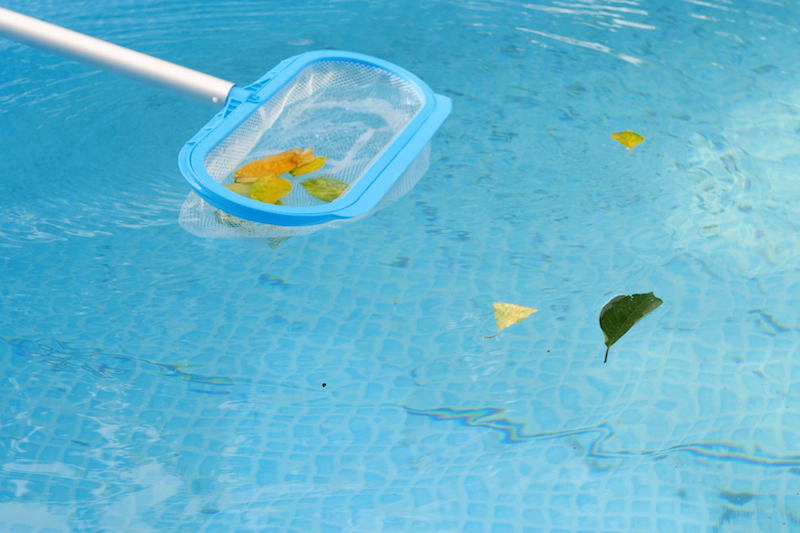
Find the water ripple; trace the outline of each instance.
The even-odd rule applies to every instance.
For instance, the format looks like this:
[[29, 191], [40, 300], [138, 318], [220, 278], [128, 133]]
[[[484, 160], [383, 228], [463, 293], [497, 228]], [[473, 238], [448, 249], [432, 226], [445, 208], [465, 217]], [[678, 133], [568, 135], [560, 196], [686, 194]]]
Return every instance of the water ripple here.
[[54, 341], [34, 341], [26, 339], [0, 337], [4, 341], [12, 348], [12, 352], [15, 356], [40, 358], [51, 370], [73, 372], [81, 370], [101, 379], [115, 379], [132, 371], [131, 365], [154, 369], [158, 374], [168, 377], [174, 377], [188, 382], [227, 387], [235, 385], [249, 384], [250, 380], [242, 378], [233, 379], [219, 376], [212, 376], [188, 372], [182, 369], [182, 365], [154, 362], [146, 359], [120, 354], [108, 353], [100, 349], [87, 350], [72, 347], [69, 343]]
[[513, 444], [527, 441], [556, 439], [591, 434], [597, 434], [586, 453], [588, 457], [594, 459], [609, 459], [638, 457], [659, 460], [672, 454], [684, 452], [707, 460], [736, 462], [756, 466], [778, 468], [793, 468], [800, 467], [800, 455], [779, 456], [762, 452], [750, 453], [741, 447], [722, 442], [678, 444], [661, 450], [647, 450], [637, 451], [623, 450], [609, 451], [603, 446], [616, 436], [611, 424], [605, 423], [592, 427], [550, 432], [524, 433], [524, 424], [512, 421], [501, 416], [506, 410], [502, 408], [492, 407], [461, 410], [447, 407], [428, 410], [413, 409], [407, 406], [403, 406], [409, 414], [425, 416], [438, 421], [455, 421], [467, 427], [481, 427], [496, 430], [502, 434], [502, 443]]
[[522, 27], [516, 27], [517, 30], [538, 35], [561, 42], [572, 45], [593, 50], [611, 55], [637, 66], [642, 64], [644, 60], [625, 54], [615, 53], [607, 46], [597, 43], [585, 41], [563, 36]]

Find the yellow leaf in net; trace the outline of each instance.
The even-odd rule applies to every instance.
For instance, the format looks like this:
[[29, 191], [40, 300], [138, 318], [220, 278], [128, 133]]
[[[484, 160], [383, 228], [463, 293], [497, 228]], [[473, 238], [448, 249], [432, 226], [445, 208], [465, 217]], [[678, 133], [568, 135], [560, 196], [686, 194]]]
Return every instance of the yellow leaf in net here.
[[300, 154], [299, 157], [298, 166], [304, 165], [313, 161], [316, 157], [313, 152], [313, 148], [309, 147]]
[[240, 178], [261, 177], [269, 175], [277, 175], [285, 173], [295, 169], [298, 165], [302, 157], [303, 151], [299, 149], [292, 150], [277, 154], [264, 158], [252, 161], [242, 166], [235, 171], [234, 176], [238, 182]]
[[235, 183], [245, 184], [249, 185], [260, 179], [265, 178], [271, 176], [277, 176], [277, 174], [269, 174], [261, 176], [250, 176], [246, 177], [242, 176], [235, 176]]
[[538, 311], [538, 309], [508, 303], [494, 302], [494, 308], [495, 318], [498, 330], [497, 334], [490, 336], [484, 336], [484, 338], [493, 338], [502, 330], [527, 318], [534, 313]]
[[234, 216], [217, 209], [214, 213], [215, 218], [218, 223], [228, 226], [236, 228], [243, 228], [247, 227], [251, 225], [251, 223], [243, 219]]
[[621, 143], [625, 147], [629, 148], [630, 153], [632, 156], [632, 148], [640, 143], [644, 140], [644, 137], [634, 132], [626, 130], [626, 131], [611, 133], [611, 137]]
[[291, 176], [296, 176], [306, 174], [317, 170], [321, 168], [324, 164], [327, 158], [325, 157], [314, 158], [311, 162], [299, 166], [290, 172]]
[[[268, 245], [273, 249], [277, 249], [282, 243], [291, 238], [292, 237], [286, 236], [285, 237], [281, 237], [269, 238], [267, 240]], [[280, 202], [277, 203], [280, 204]]]
[[251, 198], [266, 203], [275, 204], [281, 198], [290, 192], [292, 187], [288, 180], [275, 176], [270, 176], [258, 180], [251, 185], [249, 193]]
[[331, 202], [339, 197], [348, 186], [348, 184], [335, 178], [329, 177], [318, 177], [305, 180], [300, 183], [311, 196], [326, 202]]
[[236, 193], [249, 198], [249, 192], [251, 185], [247, 183], [234, 183], [225, 185], [226, 188]]

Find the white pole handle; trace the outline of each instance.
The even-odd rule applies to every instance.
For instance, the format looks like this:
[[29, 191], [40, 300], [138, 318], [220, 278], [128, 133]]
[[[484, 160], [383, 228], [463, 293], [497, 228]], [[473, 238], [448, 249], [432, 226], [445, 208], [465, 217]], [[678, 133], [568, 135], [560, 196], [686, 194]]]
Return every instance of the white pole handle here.
[[0, 36], [94, 66], [101, 69], [153, 85], [219, 107], [224, 105], [230, 91], [235, 85], [230, 82], [95, 38], [2, 8], [0, 8]]

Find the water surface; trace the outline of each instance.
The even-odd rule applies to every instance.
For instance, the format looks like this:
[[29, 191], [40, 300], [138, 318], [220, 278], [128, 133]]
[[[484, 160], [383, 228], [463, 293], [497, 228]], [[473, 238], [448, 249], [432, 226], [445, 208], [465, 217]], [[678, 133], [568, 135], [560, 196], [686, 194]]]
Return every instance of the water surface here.
[[[434, 140], [430, 171], [405, 198], [358, 224], [287, 240], [277, 248], [195, 238], [178, 225], [178, 212], [190, 188], [177, 170], [177, 152], [215, 112], [196, 103], [13, 43], [0, 42], [0, 345], [0, 529], [51, 533], [71, 531], [303, 532], [776, 531], [800, 530], [800, 367], [792, 361], [799, 347], [800, 178], [797, 135], [800, 130], [800, 10], [787, 0], [515, 2], [269, 2], [85, 1], [78, 6], [13, 0], [5, 6], [245, 85], [289, 55], [329, 47], [370, 54], [407, 68], [454, 102], [453, 112]], [[665, 303], [612, 347], [607, 365], [597, 313], [615, 295], [652, 291]], [[540, 312], [493, 338], [495, 300], [533, 306]], [[646, 138], [631, 154], [608, 135], [627, 128]]]

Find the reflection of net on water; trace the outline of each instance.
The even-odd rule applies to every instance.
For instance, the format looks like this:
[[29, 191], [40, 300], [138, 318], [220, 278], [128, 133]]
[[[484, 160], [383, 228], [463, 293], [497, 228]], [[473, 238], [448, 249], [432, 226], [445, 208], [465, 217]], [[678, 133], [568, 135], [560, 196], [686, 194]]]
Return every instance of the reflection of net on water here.
[[[708, 137], [696, 132], [688, 143], [689, 155], [686, 168], [686, 182], [691, 187], [683, 205], [678, 206], [666, 223], [672, 229], [675, 246], [692, 254], [708, 256], [712, 262], [738, 269], [747, 276], [787, 270], [800, 266], [800, 166], [797, 155], [788, 150], [787, 140], [797, 137], [793, 130], [800, 126], [799, 117], [782, 113], [782, 105], [766, 107], [757, 106], [732, 115], [726, 136]], [[775, 142], [771, 144], [765, 141], [772, 136]]]

